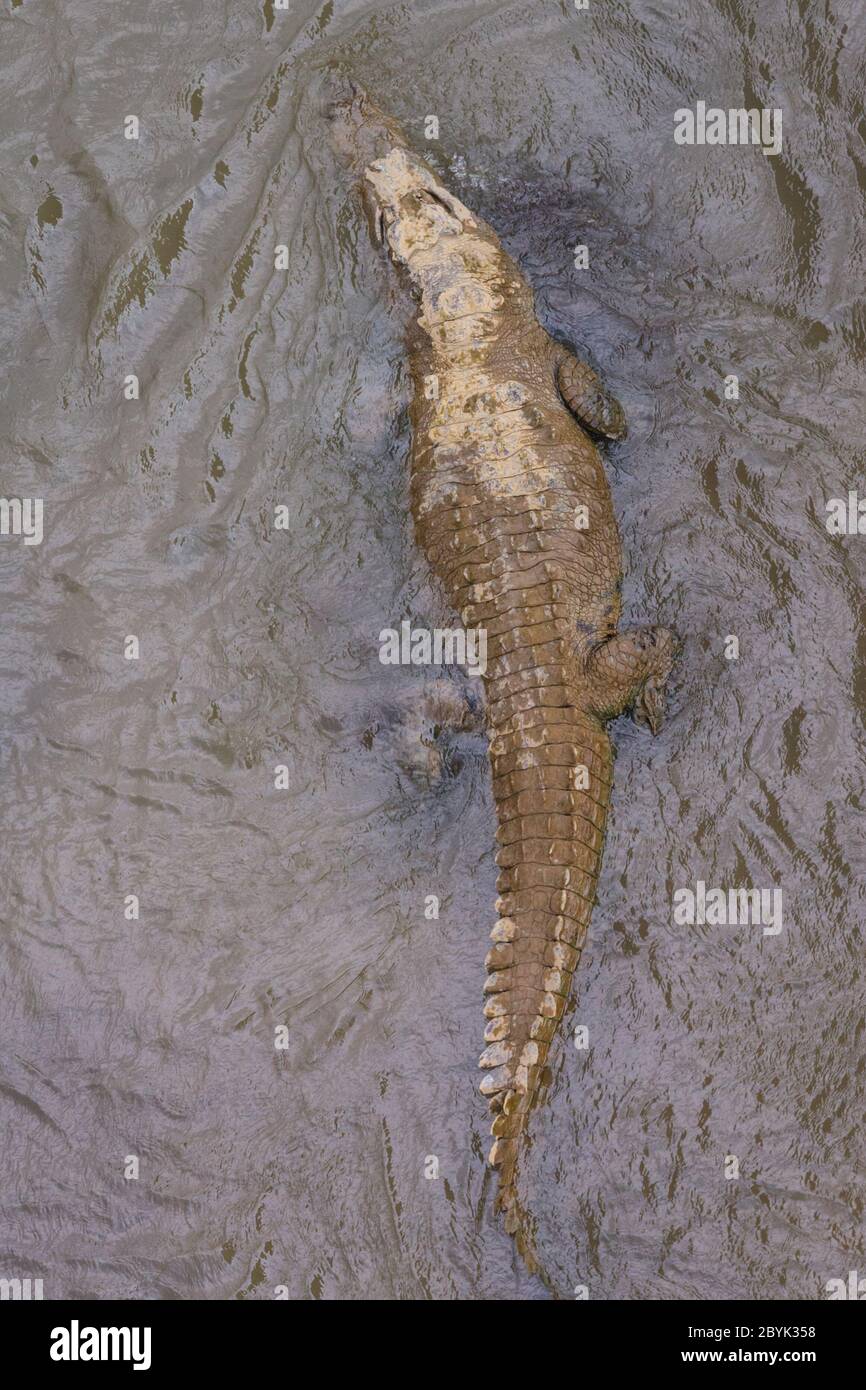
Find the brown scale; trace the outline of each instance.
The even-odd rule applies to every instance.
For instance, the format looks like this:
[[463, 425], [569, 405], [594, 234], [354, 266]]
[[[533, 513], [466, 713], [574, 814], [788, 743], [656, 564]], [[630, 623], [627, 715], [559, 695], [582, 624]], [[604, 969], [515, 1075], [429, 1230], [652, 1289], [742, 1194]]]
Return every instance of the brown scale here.
[[473, 577], [474, 582], [480, 582], [490, 576], [483, 571], [495, 561], [500, 563], [507, 557], [514, 557], [514, 565], [527, 564], [520, 556], [533, 555], [555, 559], [568, 565], [577, 565], [571, 533], [566, 527], [542, 533], [528, 525], [525, 529], [506, 531], [497, 527], [495, 533], [473, 545], [474, 538], [483, 536], [480, 531], [463, 534], [469, 538], [468, 548], [458, 547], [449, 542], [430, 549], [427, 554], [445, 584], [453, 582], [452, 577], [460, 572], [461, 567], [477, 569]]
[[532, 670], [549, 672], [555, 669], [564, 670], [562, 666], [555, 667], [554, 663], [562, 663], [565, 653], [565, 645], [561, 636], [557, 634], [552, 640], [545, 643], [521, 646], [510, 652], [503, 652], [490, 658], [488, 664], [488, 689], [492, 692], [498, 689], [500, 683], [504, 683], [513, 678], [522, 678]]
[[574, 493], [553, 493], [545, 491], [526, 495], [513, 499], [501, 516], [491, 518], [488, 508], [437, 506], [427, 513], [424, 522], [426, 542], [435, 556], [435, 546], [445, 544], [451, 554], [462, 546], [460, 538], [462, 534], [502, 535], [536, 533], [539, 513], [544, 512], [546, 530], [556, 528], [575, 531]]
[[530, 793], [524, 793], [497, 801], [497, 814], [499, 822], [498, 836], [508, 834], [513, 823], [525, 820], [529, 816], [558, 814], [581, 824], [582, 830], [575, 824], [574, 833], [589, 836], [593, 830], [602, 843], [605, 809], [587, 793], [546, 789]]
[[589, 819], [580, 814], [549, 813], [545, 808], [536, 809], [533, 802], [533, 809], [521, 815], [511, 819], [501, 817], [496, 837], [498, 843], [504, 846], [523, 840], [538, 839], [548, 841], [570, 841], [585, 845], [596, 854], [600, 853], [603, 843], [603, 834]]
[[[518, 751], [496, 756], [492, 759], [493, 777], [498, 779], [511, 773], [560, 766], [573, 769], [580, 764], [582, 749], [579, 743], [568, 742], [563, 739], [547, 744], [540, 748], [534, 746], [528, 738], [524, 737], [519, 746]], [[543, 776], [540, 785], [546, 785]], [[551, 672], [550, 679], [555, 679], [555, 675]]]
[[[503, 721], [491, 743], [491, 756], [495, 758], [520, 749], [544, 748], [545, 744], [568, 744], [580, 736], [581, 727], [567, 709], [557, 709], [547, 710], [543, 707], [531, 712], [534, 719], [531, 724], [525, 722], [528, 714], [518, 714], [511, 719]], [[525, 654], [525, 661], [534, 663], [523, 670], [545, 670], [538, 661], [538, 648], [518, 648], [516, 652], [510, 652], [503, 659], [512, 662]], [[517, 674], [516, 670], [508, 674]]]
[[509, 626], [500, 632], [491, 633], [488, 627], [488, 654], [497, 657], [520, 651], [526, 648], [537, 648], [549, 642], [566, 640], [570, 635], [567, 625], [562, 622], [551, 622], [531, 623], [526, 626]]

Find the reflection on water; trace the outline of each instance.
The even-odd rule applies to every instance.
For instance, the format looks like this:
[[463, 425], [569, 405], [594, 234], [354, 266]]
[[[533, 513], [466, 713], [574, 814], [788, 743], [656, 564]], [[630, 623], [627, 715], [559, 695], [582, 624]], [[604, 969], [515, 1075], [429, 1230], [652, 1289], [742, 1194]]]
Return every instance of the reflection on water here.
[[[863, 17], [850, 6], [798, 19], [783, 2], [684, 4], [668, 19], [649, 3], [505, 5], [172, 5], [170, 14], [21, 1], [4, 24], [6, 173], [1, 193], [3, 497], [44, 498], [43, 543], [2, 537], [2, 971], [3, 1275], [42, 1276], [46, 1297], [271, 1298], [280, 1284], [295, 1298], [548, 1298], [520, 1266], [491, 1208], [486, 1106], [476, 1092], [483, 966], [495, 895], [494, 826], [484, 744], [467, 732], [439, 749], [421, 680], [377, 660], [381, 628], [444, 618], [409, 527], [401, 301], [323, 140], [318, 68], [340, 58], [403, 120], [461, 197], [493, 223], [532, 281], [544, 325], [588, 353], [629, 412], [629, 441], [609, 451], [609, 474], [626, 553], [626, 614], [671, 624], [687, 638], [667, 732], [654, 742], [620, 722], [615, 794], [598, 908], [524, 1178], [552, 1291], [566, 1298], [582, 1283], [594, 1298], [813, 1298], [863, 1260], [863, 764], [866, 693], [860, 537], [828, 535], [824, 504], [860, 482], [866, 320], [863, 256]], [[698, 101], [784, 109], [783, 151], [674, 145], [673, 112]], [[783, 888], [785, 930], [674, 924], [672, 894], [697, 883]], [[589, 246], [590, 270], [574, 271], [574, 245]], [[420, 742], [439, 776], [417, 775]], [[423, 140], [428, 114], [439, 116], [439, 140]], [[588, 1028], [589, 1050], [570, 1045], [577, 1024]]]

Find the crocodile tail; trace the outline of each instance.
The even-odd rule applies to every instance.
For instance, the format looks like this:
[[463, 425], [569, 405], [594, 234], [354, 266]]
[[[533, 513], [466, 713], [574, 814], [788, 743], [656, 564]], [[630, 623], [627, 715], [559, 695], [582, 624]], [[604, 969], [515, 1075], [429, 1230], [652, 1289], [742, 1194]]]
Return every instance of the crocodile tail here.
[[582, 707], [582, 697], [560, 662], [544, 663], [550, 644], [534, 664], [514, 677], [498, 673], [515, 669], [505, 657], [491, 663], [487, 680], [492, 738], [490, 749], [498, 820], [499, 916], [491, 934], [493, 945], [487, 957], [485, 1050], [479, 1062], [485, 1073], [480, 1090], [488, 1097], [493, 1118], [490, 1162], [500, 1170], [497, 1204], [530, 1270], [538, 1267], [518, 1189], [518, 1170], [528, 1122], [550, 1046], [565, 1008], [588, 928], [599, 870], [612, 774], [612, 747], [601, 722]]

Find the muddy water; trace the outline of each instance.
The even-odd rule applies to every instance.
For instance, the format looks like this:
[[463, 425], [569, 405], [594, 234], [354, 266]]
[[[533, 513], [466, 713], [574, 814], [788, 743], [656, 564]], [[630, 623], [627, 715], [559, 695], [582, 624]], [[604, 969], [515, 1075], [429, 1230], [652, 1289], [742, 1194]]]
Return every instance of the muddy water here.
[[[7, 0], [3, 41], [1, 494], [44, 499], [43, 543], [0, 538], [2, 779], [0, 1058], [3, 1161], [0, 1275], [43, 1277], [45, 1297], [248, 1298], [543, 1299], [585, 1286], [594, 1299], [820, 1298], [826, 1281], [866, 1267], [864, 1244], [863, 845], [864, 679], [862, 538], [827, 535], [824, 504], [862, 483], [866, 146], [862, 65], [866, 20], [856, 5], [603, 3], [334, 5], [132, 4]], [[485, 1108], [476, 1091], [485, 941], [494, 916], [493, 812], [483, 743], [465, 734], [432, 742], [414, 675], [378, 663], [380, 628], [442, 619], [407, 519], [404, 309], [324, 142], [318, 68], [341, 59], [403, 120], [457, 193], [494, 223], [533, 283], [545, 326], [590, 354], [627, 408], [632, 433], [608, 458], [626, 556], [626, 614], [674, 625], [686, 640], [667, 727], [658, 740], [620, 720], [615, 794], [598, 908], [523, 1180], [550, 1289], [521, 1270], [491, 1208]], [[673, 111], [700, 101], [783, 109], [783, 151], [674, 145]], [[782, 888], [785, 927], [676, 925], [672, 895], [698, 883]], [[589, 246], [590, 270], [573, 269], [575, 244]], [[440, 117], [439, 140], [423, 140], [428, 114]]]

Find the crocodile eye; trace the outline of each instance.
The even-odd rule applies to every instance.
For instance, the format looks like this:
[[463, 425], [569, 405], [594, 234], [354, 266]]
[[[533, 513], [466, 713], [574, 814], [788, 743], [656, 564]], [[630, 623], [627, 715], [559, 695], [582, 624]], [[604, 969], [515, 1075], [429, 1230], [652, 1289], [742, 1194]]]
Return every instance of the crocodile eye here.
[[424, 190], [424, 196], [444, 209], [449, 216], [452, 216], [452, 213], [446, 202], [433, 190], [428, 188]]

